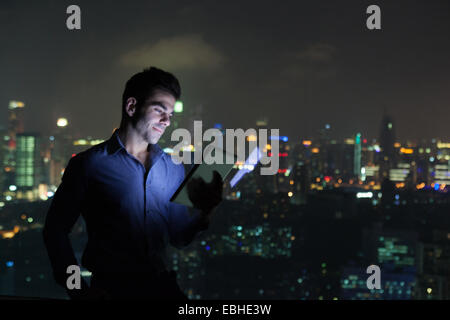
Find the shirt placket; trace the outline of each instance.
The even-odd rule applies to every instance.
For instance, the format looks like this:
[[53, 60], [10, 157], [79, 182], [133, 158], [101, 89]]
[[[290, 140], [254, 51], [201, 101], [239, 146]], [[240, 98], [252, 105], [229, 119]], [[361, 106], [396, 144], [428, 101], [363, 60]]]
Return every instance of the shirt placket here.
[[151, 237], [152, 236], [148, 234], [149, 230], [149, 226], [147, 225], [149, 221], [150, 208], [148, 201], [148, 193], [149, 189], [148, 178], [150, 174], [150, 172], [151, 168], [148, 173], [145, 172], [145, 168], [142, 166], [144, 174], [143, 173], [144, 180], [143, 178], [144, 207], [144, 213], [143, 211], [144, 219], [144, 225], [145, 243], [146, 253], [144, 254], [148, 255], [150, 247], [149, 240], [150, 242]]

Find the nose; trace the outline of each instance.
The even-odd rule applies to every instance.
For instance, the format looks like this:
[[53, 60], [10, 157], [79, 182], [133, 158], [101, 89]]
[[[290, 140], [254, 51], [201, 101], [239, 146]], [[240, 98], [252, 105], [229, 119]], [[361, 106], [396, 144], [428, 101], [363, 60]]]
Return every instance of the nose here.
[[170, 125], [170, 119], [169, 115], [165, 114], [163, 115], [162, 116], [160, 120], [160, 123], [165, 125], [166, 127]]

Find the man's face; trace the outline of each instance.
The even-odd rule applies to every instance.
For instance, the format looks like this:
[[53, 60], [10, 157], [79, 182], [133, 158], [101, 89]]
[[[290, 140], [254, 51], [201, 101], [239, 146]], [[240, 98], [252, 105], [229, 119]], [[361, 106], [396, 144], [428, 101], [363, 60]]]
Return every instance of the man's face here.
[[135, 128], [139, 135], [149, 144], [156, 144], [166, 129], [170, 124], [170, 119], [173, 114], [174, 106], [176, 101], [173, 95], [161, 90], [156, 90], [153, 95], [150, 96], [144, 104], [138, 111], [135, 122], [136, 123]]

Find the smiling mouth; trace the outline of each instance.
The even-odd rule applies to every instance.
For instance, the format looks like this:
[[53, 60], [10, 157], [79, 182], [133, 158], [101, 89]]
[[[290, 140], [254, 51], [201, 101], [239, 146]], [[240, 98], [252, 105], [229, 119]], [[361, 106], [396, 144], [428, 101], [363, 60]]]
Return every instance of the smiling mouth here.
[[152, 127], [153, 130], [157, 131], [157, 132], [162, 134], [164, 132], [162, 130], [156, 127]]

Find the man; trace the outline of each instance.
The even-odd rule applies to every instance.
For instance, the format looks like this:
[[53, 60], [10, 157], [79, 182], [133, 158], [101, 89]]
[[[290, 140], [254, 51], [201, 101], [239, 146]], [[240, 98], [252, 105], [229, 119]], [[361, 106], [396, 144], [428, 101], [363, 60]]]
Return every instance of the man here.
[[[62, 178], [62, 182], [54, 196], [46, 219], [43, 235], [56, 281], [65, 288], [72, 299], [83, 298], [134, 298], [187, 299], [177, 285], [174, 273], [168, 271], [164, 262], [164, 251], [169, 243], [178, 248], [188, 245], [198, 233], [208, 228], [210, 213], [221, 201], [222, 183], [220, 175], [216, 172], [213, 181], [207, 185], [203, 180], [192, 181], [188, 186], [189, 195], [194, 205], [194, 209], [170, 202], [170, 198], [184, 179], [184, 166], [173, 162], [170, 156], [163, 152], [157, 143], [170, 122], [176, 100], [180, 98], [181, 91], [178, 80], [171, 74], [153, 67], [132, 76], [126, 84], [122, 101], [122, 117], [120, 128], [114, 132], [110, 139], [78, 154], [70, 160]], [[80, 214], [85, 219], [88, 236], [88, 242], [82, 257], [82, 265], [92, 272], [91, 287], [82, 281], [81, 289], [71, 289], [66, 288], [68, 265], [78, 265], [68, 235]]]

